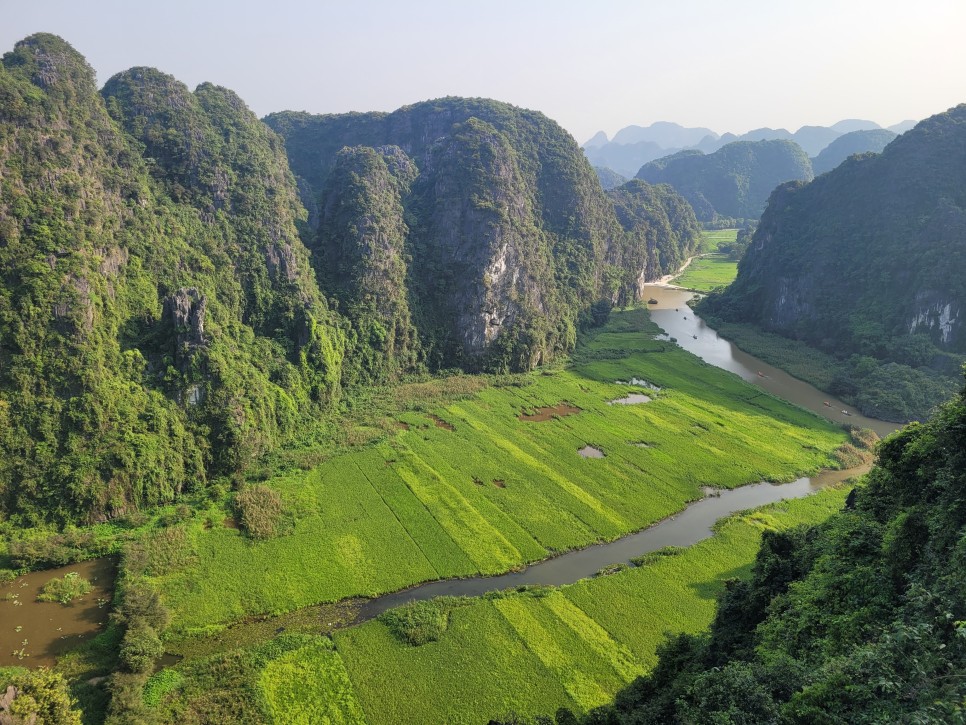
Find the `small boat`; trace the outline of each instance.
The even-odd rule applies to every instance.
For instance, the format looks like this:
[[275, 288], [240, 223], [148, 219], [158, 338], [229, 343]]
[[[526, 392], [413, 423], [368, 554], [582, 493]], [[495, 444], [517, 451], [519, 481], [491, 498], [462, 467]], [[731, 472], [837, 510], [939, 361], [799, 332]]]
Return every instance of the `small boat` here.
[[757, 373], [758, 377], [764, 378], [766, 376], [761, 372], [763, 371], [758, 371]]
[[851, 416], [851, 414], [850, 412], [846, 410], [842, 410], [842, 413], [847, 416]]
[[824, 406], [827, 407], [831, 407], [831, 405], [829, 401], [824, 401]]
[[693, 339], [698, 339], [698, 336], [697, 335], [693, 335]]
[[650, 298], [648, 301], [648, 304], [653, 305], [654, 305], [658, 304], [658, 300], [654, 298]]

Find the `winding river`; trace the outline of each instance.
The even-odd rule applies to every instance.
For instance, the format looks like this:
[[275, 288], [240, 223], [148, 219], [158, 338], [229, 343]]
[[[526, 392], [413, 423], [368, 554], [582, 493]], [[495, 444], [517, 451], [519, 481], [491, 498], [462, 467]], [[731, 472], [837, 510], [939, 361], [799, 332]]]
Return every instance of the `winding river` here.
[[[366, 621], [393, 607], [441, 596], [478, 596], [488, 592], [528, 585], [564, 585], [595, 575], [606, 567], [621, 563], [668, 546], [688, 546], [711, 536], [713, 525], [720, 519], [736, 512], [783, 500], [803, 497], [820, 489], [866, 472], [870, 465], [843, 471], [826, 471], [785, 484], [777, 485], [766, 482], [726, 490], [693, 503], [677, 514], [640, 531], [611, 542], [594, 545], [562, 554], [530, 566], [523, 570], [498, 576], [436, 581], [368, 600], [362, 604], [357, 622]], [[846, 404], [740, 350], [716, 333], [686, 305], [693, 295], [690, 291], [664, 285], [646, 286], [644, 296], [658, 301], [649, 306], [652, 319], [682, 347], [711, 364], [730, 371], [776, 395], [838, 423], [874, 429], [881, 437], [897, 429], [898, 425], [852, 412]]]

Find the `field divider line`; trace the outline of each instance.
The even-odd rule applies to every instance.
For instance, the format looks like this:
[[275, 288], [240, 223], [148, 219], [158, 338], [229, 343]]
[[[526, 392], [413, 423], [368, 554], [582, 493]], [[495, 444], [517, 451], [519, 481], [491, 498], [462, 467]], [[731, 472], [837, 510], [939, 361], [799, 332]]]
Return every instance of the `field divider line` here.
[[[436, 568], [412, 533], [406, 526], [392, 507], [388, 503], [385, 498], [372, 482], [365, 470], [357, 463], [353, 463], [359, 470], [361, 474], [386, 507], [397, 521], [402, 529], [420, 552], [430, 569], [436, 574], [437, 578], [441, 578], [441, 574]], [[454, 542], [458, 548], [458, 542]]]

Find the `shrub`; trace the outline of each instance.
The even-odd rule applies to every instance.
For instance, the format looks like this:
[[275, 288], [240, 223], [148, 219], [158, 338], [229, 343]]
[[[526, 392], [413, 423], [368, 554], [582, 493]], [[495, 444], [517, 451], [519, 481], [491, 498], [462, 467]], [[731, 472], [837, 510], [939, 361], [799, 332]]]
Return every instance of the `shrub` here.
[[89, 593], [92, 589], [91, 583], [76, 572], [69, 572], [62, 578], [53, 578], [43, 585], [41, 594], [37, 596], [37, 601], [58, 602], [62, 604], [69, 604], [72, 600]]
[[144, 583], [135, 583], [125, 588], [121, 602], [114, 614], [115, 619], [130, 624], [139, 621], [149, 626], [158, 632], [163, 632], [170, 622], [170, 614], [162, 602], [158, 593], [151, 587]]
[[[10, 706], [11, 722], [34, 723], [48, 723], [60, 725], [81, 725], [80, 712], [75, 709], [76, 703], [70, 695], [67, 682], [61, 674], [52, 671], [44, 666], [33, 671], [23, 670], [6, 679], [0, 680], [3, 691], [11, 684], [17, 689], [17, 694]], [[4, 723], [9, 720], [0, 718]]]
[[121, 662], [125, 668], [135, 673], [142, 673], [149, 672], [153, 667], [155, 662], [163, 653], [163, 646], [155, 630], [147, 624], [141, 621], [135, 621], [128, 628], [122, 640], [119, 654]]
[[267, 486], [261, 485], [249, 485], [236, 495], [235, 502], [240, 524], [249, 536], [255, 539], [266, 539], [273, 538], [278, 534], [283, 512], [281, 499], [277, 491]]
[[429, 642], [437, 641], [448, 626], [448, 613], [438, 601], [420, 601], [385, 612], [379, 618], [399, 640], [414, 646], [420, 646]]

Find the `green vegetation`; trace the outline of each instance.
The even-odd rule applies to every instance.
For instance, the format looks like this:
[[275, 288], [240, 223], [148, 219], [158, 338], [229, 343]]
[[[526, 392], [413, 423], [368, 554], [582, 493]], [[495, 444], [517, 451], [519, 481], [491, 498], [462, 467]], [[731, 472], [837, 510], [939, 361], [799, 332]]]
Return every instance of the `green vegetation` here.
[[708, 254], [694, 259], [684, 272], [673, 280], [672, 284], [699, 292], [708, 292], [714, 289], [725, 287], [733, 281], [737, 274], [737, 263], [720, 254]]
[[73, 600], [89, 593], [92, 589], [91, 583], [76, 572], [69, 572], [61, 578], [53, 578], [44, 584], [41, 594], [37, 597], [38, 601], [57, 602], [66, 605]]
[[391, 610], [381, 615], [380, 619], [397, 638], [404, 642], [414, 646], [418, 646], [438, 640], [448, 625], [448, 612], [444, 601], [440, 600], [416, 602], [406, 606]]
[[235, 506], [238, 512], [239, 520], [242, 527], [253, 539], [269, 539], [275, 537], [279, 532], [283, 515], [283, 504], [278, 492], [268, 486], [260, 485], [248, 485], [235, 496]]
[[[847, 490], [838, 489], [733, 517], [717, 526], [715, 536], [693, 547], [652, 555], [635, 567], [559, 589], [540, 587], [492, 594], [479, 599], [446, 598], [419, 604], [420, 614], [407, 607], [360, 626], [334, 633], [335, 650], [327, 639], [315, 638], [266, 664], [262, 652], [268, 647], [277, 650], [294, 635], [284, 635], [270, 644], [244, 645], [232, 652], [183, 663], [151, 679], [175, 683], [165, 690], [153, 714], [172, 720], [214, 706], [222, 713], [227, 692], [249, 692], [255, 683], [267, 700], [236, 698], [232, 715], [253, 721], [300, 722], [312, 708], [324, 708], [334, 722], [392, 723], [397, 722], [477, 722], [514, 712], [523, 716], [552, 713], [562, 706], [582, 713], [609, 700], [615, 692], [656, 663], [655, 653], [667, 631], [696, 633], [708, 626], [714, 615], [714, 594], [723, 590], [727, 579], [747, 576], [762, 533], [819, 521], [842, 507]], [[438, 622], [444, 618], [448, 625], [419, 647], [399, 635], [399, 625], [421, 620]]]
[[738, 141], [727, 144], [709, 155], [695, 149], [687, 150], [644, 164], [636, 178], [655, 184], [666, 183], [671, 185], [691, 204], [699, 220], [713, 224], [720, 218], [731, 221], [754, 220], [760, 216], [773, 189], [781, 183], [793, 180], [807, 181], [814, 178], [809, 158], [799, 145], [789, 140], [766, 140], [762, 141]]
[[9, 706], [9, 716], [5, 711], [2, 715], [4, 722], [17, 723], [36, 723], [40, 725], [81, 725], [81, 715], [68, 689], [67, 683], [63, 676], [44, 667], [33, 670], [18, 668], [0, 668], [0, 683], [15, 687], [17, 692]]
[[854, 131], [843, 135], [835, 139], [812, 160], [815, 175], [826, 173], [839, 165], [849, 157], [855, 154], [872, 153], [880, 153], [893, 140], [897, 137], [896, 133], [886, 129], [869, 129]]
[[651, 185], [639, 180], [633, 180], [607, 193], [627, 237], [626, 247], [628, 251], [624, 264], [626, 279], [622, 287], [626, 291], [618, 301], [622, 304], [641, 298], [640, 284], [646, 281], [654, 280], [678, 270], [697, 249], [701, 241], [700, 228], [689, 204], [668, 185]]
[[[802, 472], [834, 464], [828, 454], [845, 439], [842, 431], [696, 359], [670, 342], [652, 339], [658, 331], [640, 308], [614, 314], [610, 323], [579, 348], [573, 369], [503, 378], [460, 378], [397, 388], [399, 414], [378, 424], [383, 436], [364, 446], [331, 457], [309, 472], [293, 471], [263, 483], [277, 491], [293, 522], [287, 535], [254, 544], [235, 529], [199, 518], [145, 537], [139, 546], [160, 547], [159, 560], [170, 560], [173, 566], [144, 568], [153, 558], [140, 553], [125, 570], [141, 571], [160, 592], [172, 612], [174, 630], [182, 635], [251, 614], [287, 611], [311, 604], [396, 590], [420, 581], [480, 573], [493, 574], [595, 541], [612, 539], [665, 517], [701, 495], [701, 485], [732, 487], [759, 480], [790, 480]], [[651, 404], [632, 406], [607, 405], [633, 388], [613, 382], [639, 377], [663, 388]], [[578, 414], [537, 423], [518, 420], [521, 413], [564, 401], [580, 409]], [[583, 459], [576, 452], [590, 441], [605, 450], [605, 459]], [[632, 445], [646, 436], [650, 448]]]
[[710, 634], [675, 636], [662, 647], [658, 667], [619, 695], [615, 704], [591, 713], [581, 723], [754, 722], [961, 722], [966, 693], [966, 567], [962, 556], [966, 515], [961, 504], [966, 450], [961, 432], [966, 422], [966, 394], [960, 394], [923, 425], [913, 424], [886, 439], [879, 449], [879, 461], [852, 505], [818, 526], [765, 535], [749, 580], [730, 583], [721, 596]]
[[701, 232], [701, 243], [699, 249], [702, 254], [715, 253], [720, 251], [719, 249], [722, 245], [726, 246], [734, 243], [738, 235], [738, 229], [718, 229], [710, 230], [706, 229]]
[[961, 334], [960, 307], [966, 299], [966, 261], [955, 251], [963, 238], [964, 188], [956, 175], [964, 160], [963, 141], [966, 136], [966, 104], [928, 119], [890, 143], [880, 154], [852, 158], [808, 184], [788, 184], [776, 190], [739, 268], [737, 279], [722, 294], [709, 296], [699, 307], [702, 316], [717, 328], [717, 321], [746, 324], [804, 343], [832, 358], [834, 385], [824, 388], [857, 406], [863, 413], [892, 420], [923, 419], [955, 390], [961, 365], [966, 358], [966, 335]]
[[598, 166], [594, 166], [594, 170], [600, 180], [602, 188], [606, 191], [608, 191], [623, 185], [629, 180], [617, 172], [609, 168]]

